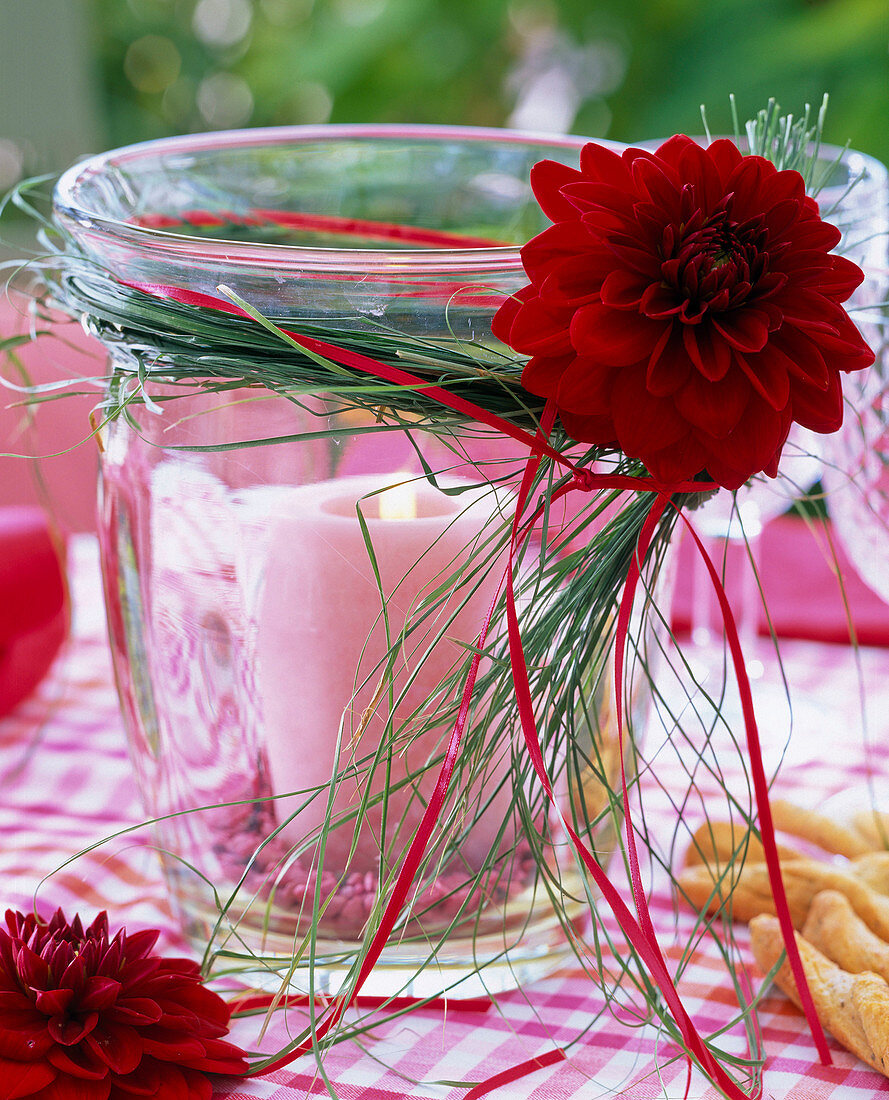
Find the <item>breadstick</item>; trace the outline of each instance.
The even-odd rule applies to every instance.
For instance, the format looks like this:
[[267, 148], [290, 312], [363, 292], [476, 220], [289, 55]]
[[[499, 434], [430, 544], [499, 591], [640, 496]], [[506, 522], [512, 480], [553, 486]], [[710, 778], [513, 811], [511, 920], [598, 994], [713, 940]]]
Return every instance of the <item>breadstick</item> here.
[[[748, 922], [759, 914], [776, 914], [771, 884], [766, 865], [762, 863], [744, 864], [740, 877], [724, 876], [718, 879], [707, 864], [687, 868], [678, 876], [677, 883], [695, 909], [713, 913], [727, 903], [732, 917], [735, 921]], [[801, 928], [806, 918], [811, 901], [817, 888], [805, 879], [793, 879], [786, 874], [787, 868], [797, 866], [796, 862], [791, 862], [784, 867], [784, 879], [789, 908], [794, 927]]]
[[802, 931], [803, 936], [817, 949], [846, 971], [856, 975], [869, 970], [889, 981], [889, 945], [874, 934], [855, 913], [848, 899], [842, 894], [832, 889], [817, 894], [813, 900]]
[[[854, 910], [870, 929], [883, 939], [889, 941], [889, 898], [880, 895], [852, 874], [816, 860], [798, 859], [784, 864], [781, 871], [794, 928], [801, 929], [807, 917], [813, 898], [822, 890], [837, 890], [848, 898]], [[744, 864], [740, 877], [725, 876], [717, 883], [708, 864], [688, 868], [678, 876], [677, 882], [695, 908], [714, 912], [726, 902], [731, 891], [731, 912], [734, 920], [747, 921], [760, 914], [775, 914], [776, 910], [768, 870], [764, 863]]]
[[[763, 862], [765, 857], [762, 843], [755, 834], [740, 825], [736, 827], [733, 822], [719, 821], [705, 823], [696, 830], [686, 854], [686, 867], [703, 863], [714, 863], [725, 867], [740, 856], [751, 862]], [[784, 845], [778, 845], [778, 854], [782, 861], [802, 858], [803, 854], [792, 848]]]
[[852, 860], [849, 870], [856, 877], [878, 893], [889, 896], [889, 851], [873, 851]]
[[869, 1046], [874, 1056], [869, 1063], [889, 1077], [889, 986], [883, 978], [873, 973], [864, 973], [856, 976], [853, 985], [852, 998], [853, 1006], [859, 1017]]
[[[879, 1027], [873, 1019], [873, 1012], [865, 1002], [876, 1000], [870, 979], [886, 986], [882, 979], [874, 975], [853, 976], [832, 962], [798, 934], [797, 943], [807, 982], [818, 1017], [824, 1027], [844, 1046], [864, 1061], [882, 1072], [885, 1049], [880, 1040]], [[785, 950], [777, 917], [760, 916], [751, 921], [751, 947], [757, 962], [764, 972], [770, 972]], [[775, 975], [775, 983], [800, 1008], [801, 1002], [789, 962], [785, 958]], [[865, 1014], [874, 1033], [873, 1040], [868, 1034], [864, 1024]], [[856, 986], [859, 990], [860, 1009], [855, 1002]], [[872, 1042], [880, 1044], [876, 1051]]]
[[853, 830], [838, 824], [830, 817], [816, 811], [805, 809], [785, 800], [776, 799], [771, 802], [773, 823], [776, 829], [804, 839], [828, 852], [852, 858], [873, 850], [873, 846], [862, 837], [857, 829]]
[[886, 850], [889, 845], [889, 813], [876, 810], [869, 809], [857, 812], [853, 818], [853, 824], [856, 830], [872, 850]]

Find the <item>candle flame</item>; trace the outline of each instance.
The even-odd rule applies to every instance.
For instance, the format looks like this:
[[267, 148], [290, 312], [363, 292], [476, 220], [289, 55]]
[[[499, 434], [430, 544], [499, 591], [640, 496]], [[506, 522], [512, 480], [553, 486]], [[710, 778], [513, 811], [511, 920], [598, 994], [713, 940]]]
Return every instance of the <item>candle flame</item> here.
[[409, 484], [394, 485], [380, 494], [378, 500], [379, 516], [381, 520], [408, 520], [417, 518], [417, 495], [414, 487]]

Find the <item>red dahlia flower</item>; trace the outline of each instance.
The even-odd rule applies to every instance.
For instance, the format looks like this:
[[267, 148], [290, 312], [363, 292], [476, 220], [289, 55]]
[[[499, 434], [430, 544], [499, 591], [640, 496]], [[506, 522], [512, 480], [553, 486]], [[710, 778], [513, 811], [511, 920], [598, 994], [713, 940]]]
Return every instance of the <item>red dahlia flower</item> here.
[[221, 997], [202, 986], [198, 964], [185, 959], [166, 959], [151, 953], [159, 933], [147, 930], [129, 936], [122, 930], [109, 940], [107, 915], [102, 912], [85, 932], [78, 917], [69, 925], [60, 909], [48, 923], [7, 910], [6, 929], [0, 928], [0, 1075], [8, 1100], [128, 1100], [151, 1097], [161, 1100], [208, 1100], [213, 1088], [206, 1074], [243, 1074], [247, 1067], [242, 1051], [220, 1037], [228, 1031], [231, 1010]]
[[730, 140], [717, 140], [704, 149], [685, 136], [675, 136], [652, 152], [630, 148], [619, 154], [591, 142], [581, 151], [580, 171], [546, 160], [532, 168], [531, 187], [552, 225], [523, 247], [522, 258], [530, 283], [502, 306], [493, 320], [493, 333], [520, 353], [531, 355], [521, 378], [527, 390], [556, 402], [565, 430], [576, 440], [618, 448], [643, 461], [654, 478], [671, 483], [704, 472], [726, 488], [736, 488], [760, 470], [775, 476], [781, 451], [794, 421], [821, 434], [838, 430], [843, 413], [840, 373], [869, 366], [874, 356], [842, 306], [864, 278], [856, 264], [830, 253], [841, 237], [838, 229], [823, 221], [798, 172], [778, 170], [765, 158], [743, 155]]

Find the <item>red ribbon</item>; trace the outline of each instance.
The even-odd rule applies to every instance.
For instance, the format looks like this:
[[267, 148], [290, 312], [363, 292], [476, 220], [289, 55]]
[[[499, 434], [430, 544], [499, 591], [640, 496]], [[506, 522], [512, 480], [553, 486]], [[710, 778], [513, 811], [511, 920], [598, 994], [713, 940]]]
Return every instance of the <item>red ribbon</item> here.
[[[510, 659], [524, 739], [534, 770], [582, 861], [663, 996], [681, 1032], [689, 1053], [730, 1100], [749, 1100], [708, 1049], [682, 1003], [658, 943], [642, 883], [623, 761], [622, 685], [625, 650], [636, 587], [657, 526], [674, 494], [707, 491], [718, 486], [698, 481], [669, 485], [626, 475], [600, 475], [574, 465], [546, 441], [557, 411], [551, 401], [545, 408], [540, 431], [535, 436], [435, 384], [367, 356], [282, 328], [281, 332], [307, 350], [339, 364], [424, 393], [446, 407], [504, 433], [529, 448], [529, 457], [519, 490], [505, 574], [486, 615], [470, 665], [458, 713], [438, 779], [350, 993], [334, 999], [308, 1038], [250, 1076], [271, 1073], [306, 1053], [336, 1025], [356, 999], [391, 934], [440, 815], [461, 744], [480, 661], [500, 590], [505, 582]], [[636, 916], [631, 912], [592, 853], [561, 812], [542, 755], [517, 616], [513, 577], [516, 554], [544, 510], [543, 503], [522, 523], [536, 472], [544, 455], [575, 475], [551, 495], [551, 503], [573, 490], [614, 489], [652, 492], [655, 496], [639, 536], [619, 608], [615, 641], [615, 706], [621, 752], [621, 780], [630, 877]], [[775, 904], [787, 952], [807, 1020], [823, 1064], [831, 1064], [830, 1052], [813, 1003], [798, 950], [780, 868], [752, 696], [734, 618], [717, 571], [687, 517], [679, 510], [707, 567], [721, 610], [741, 698], [762, 838]], [[235, 304], [187, 289], [156, 284], [125, 283], [133, 289], [155, 296], [256, 320]], [[467, 1100], [565, 1057], [564, 1052], [556, 1050], [499, 1075], [472, 1090]]]
[[160, 214], [143, 214], [133, 219], [132, 223], [147, 228], [165, 230], [187, 225], [202, 228], [223, 228], [231, 226], [271, 226], [303, 232], [319, 233], [390, 242], [396, 240], [418, 249], [440, 248], [455, 249], [510, 248], [510, 243], [486, 238], [474, 237], [450, 231], [334, 215], [321, 215], [298, 211], [284, 211], [261, 208], [252, 208], [245, 212], [225, 211], [211, 212], [199, 209], [183, 211], [179, 216]]

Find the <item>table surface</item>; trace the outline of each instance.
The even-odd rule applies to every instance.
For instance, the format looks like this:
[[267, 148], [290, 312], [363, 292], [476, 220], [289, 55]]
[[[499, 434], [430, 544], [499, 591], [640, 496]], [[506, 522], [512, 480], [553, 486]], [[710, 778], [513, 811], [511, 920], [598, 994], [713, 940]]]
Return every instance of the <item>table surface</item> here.
[[[142, 816], [112, 682], [94, 540], [82, 535], [71, 543], [71, 569], [74, 612], [73, 637], [37, 693], [0, 722], [0, 880], [6, 905], [27, 910], [36, 901], [44, 914], [61, 905], [68, 915], [108, 909], [112, 925], [161, 928], [166, 952], [186, 953], [166, 903], [158, 862], [145, 829], [136, 828]], [[686, 1092], [686, 1067], [655, 1027], [627, 1027], [603, 1012], [600, 993], [580, 971], [565, 970], [519, 991], [503, 995], [483, 1014], [462, 1011], [454, 1001], [445, 1010], [429, 1008], [377, 1027], [370, 1042], [341, 1044], [327, 1053], [323, 1067], [337, 1098], [448, 1100], [466, 1095], [454, 1082], [481, 1082], [555, 1046], [567, 1048], [568, 1059], [491, 1092], [493, 1097], [595, 1100], [600, 1097], [682, 1097]], [[867, 783], [889, 792], [889, 763], [877, 747], [889, 732], [889, 651], [796, 641], [782, 644], [783, 673], [790, 686], [790, 706], [777, 662], [764, 651], [765, 675], [754, 685], [768, 773], [781, 766], [774, 793], [812, 805], [859, 796]], [[781, 994], [772, 992], [762, 1002], [760, 1016], [766, 1052], [765, 1094], [778, 1100], [861, 1100], [889, 1093], [889, 1082], [831, 1041], [832, 1066], [820, 1066], [802, 1017]], [[713, 945], [704, 945], [683, 974], [680, 990], [701, 1031], [716, 1029], [728, 1010], [728, 981]], [[267, 1077], [219, 1083], [215, 1096], [280, 1100], [329, 1095], [315, 1060], [307, 1057]], [[669, 959], [676, 960], [692, 917], [675, 909], [665, 884], [654, 882], [650, 906]], [[682, 782], [680, 760], [662, 765], [656, 787], [644, 793], [648, 826], [676, 832], [670, 793], [671, 767]], [[237, 1021], [233, 1038], [248, 1048], [256, 1044], [256, 1020]], [[288, 1020], [278, 1019], [263, 1040], [263, 1050], [283, 1045]], [[696, 1100], [718, 1095], [703, 1079], [693, 1078], [688, 1096]], [[737, 936], [747, 959], [744, 929]]]

